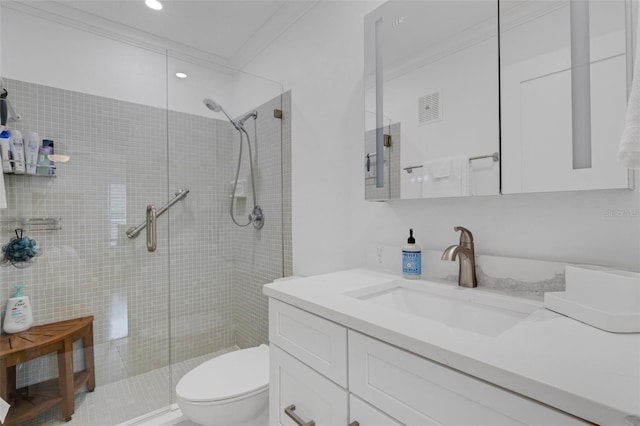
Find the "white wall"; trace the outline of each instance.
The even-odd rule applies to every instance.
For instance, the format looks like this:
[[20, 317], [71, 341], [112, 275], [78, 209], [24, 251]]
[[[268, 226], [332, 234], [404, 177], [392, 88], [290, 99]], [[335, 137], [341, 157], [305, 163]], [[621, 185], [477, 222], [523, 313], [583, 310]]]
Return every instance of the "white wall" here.
[[[19, 80], [161, 108], [205, 116], [215, 116], [202, 105], [203, 97], [210, 97], [224, 105], [231, 115], [243, 111], [235, 108], [233, 93], [236, 72], [223, 66], [203, 62], [199, 64], [174, 57], [168, 57], [165, 50], [145, 47], [137, 44], [70, 26], [3, 5], [1, 18], [3, 42], [0, 56], [3, 64], [2, 76]], [[271, 89], [272, 97], [280, 93], [280, 85], [253, 77], [252, 85], [262, 84]], [[189, 77], [183, 80], [174, 76], [179, 71], [187, 73]], [[269, 99], [263, 97], [262, 102], [253, 102], [254, 106]], [[221, 114], [215, 118], [224, 119]]]
[[638, 270], [640, 255], [640, 191], [618, 190], [491, 196], [473, 198], [408, 200], [380, 203], [365, 203], [361, 164], [363, 149], [363, 16], [381, 3], [360, 1], [320, 2], [248, 66], [247, 70], [283, 82], [293, 93], [293, 224], [294, 274], [312, 274], [359, 266], [365, 264], [365, 247], [369, 242], [399, 246], [403, 244], [409, 227], [414, 228], [418, 242], [426, 248], [440, 250], [458, 241], [458, 235], [452, 230], [455, 225], [467, 226], [474, 233], [477, 253], [574, 262], [593, 263]]

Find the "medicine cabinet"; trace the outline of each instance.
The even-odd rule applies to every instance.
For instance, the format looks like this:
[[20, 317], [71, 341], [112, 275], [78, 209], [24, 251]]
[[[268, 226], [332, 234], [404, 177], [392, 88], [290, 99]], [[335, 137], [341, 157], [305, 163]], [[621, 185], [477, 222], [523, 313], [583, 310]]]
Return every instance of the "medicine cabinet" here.
[[578, 0], [521, 1], [517, 0], [421, 1], [387, 1], [365, 17], [365, 137], [363, 163], [366, 200], [381, 200], [469, 196], [591, 189], [630, 188], [633, 181], [632, 173], [616, 162], [616, 153], [623, 126], [632, 64], [631, 2], [623, 0], [588, 1]]

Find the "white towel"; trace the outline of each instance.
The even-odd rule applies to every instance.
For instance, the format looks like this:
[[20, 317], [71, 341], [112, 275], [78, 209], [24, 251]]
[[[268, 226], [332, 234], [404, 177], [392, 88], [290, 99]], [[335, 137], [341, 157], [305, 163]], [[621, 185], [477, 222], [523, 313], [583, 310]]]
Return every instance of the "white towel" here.
[[7, 207], [6, 191], [5, 188], [4, 177], [1, 168], [0, 169], [0, 209], [6, 209]]
[[442, 158], [440, 159], [436, 159], [431, 162], [432, 170], [432, 174], [435, 179], [449, 177], [451, 173], [451, 162], [452, 164], [451, 158]]
[[[445, 197], [466, 196], [471, 195], [469, 176], [470, 171], [469, 162], [469, 157], [448, 157], [431, 160], [423, 161], [423, 168], [422, 197], [426, 198], [433, 197]], [[434, 170], [447, 161], [450, 165], [450, 172], [448, 176], [444, 177], [435, 177]]]
[[[633, 78], [626, 114], [626, 121], [621, 140], [617, 158], [622, 165], [629, 168], [640, 168], [640, 29], [636, 35], [636, 51]], [[640, 7], [638, 7], [639, 13], [640, 14]], [[640, 15], [638, 22], [640, 23]]]
[[[2, 166], [0, 163], [0, 209], [6, 209], [7, 207], [6, 193], [4, 180], [4, 176], [2, 172]], [[0, 126], [0, 132], [4, 130], [5, 130], [5, 126]], [[0, 162], [4, 159], [0, 158]]]
[[[6, 416], [8, 413], [10, 407], [11, 407], [4, 399], [0, 398], [0, 423], [4, 423]], [[5, 374], [4, 371], [3, 374]]]

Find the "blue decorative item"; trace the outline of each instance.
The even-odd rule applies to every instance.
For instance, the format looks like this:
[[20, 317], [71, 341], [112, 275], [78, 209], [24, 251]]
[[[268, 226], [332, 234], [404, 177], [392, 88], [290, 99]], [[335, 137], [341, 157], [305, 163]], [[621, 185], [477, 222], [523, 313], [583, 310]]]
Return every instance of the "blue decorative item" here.
[[23, 229], [15, 229], [16, 238], [12, 238], [11, 241], [3, 246], [2, 250], [4, 254], [0, 262], [1, 265], [5, 266], [9, 264], [19, 268], [24, 268], [29, 266], [33, 263], [32, 259], [40, 253], [40, 248], [35, 240], [23, 236]]

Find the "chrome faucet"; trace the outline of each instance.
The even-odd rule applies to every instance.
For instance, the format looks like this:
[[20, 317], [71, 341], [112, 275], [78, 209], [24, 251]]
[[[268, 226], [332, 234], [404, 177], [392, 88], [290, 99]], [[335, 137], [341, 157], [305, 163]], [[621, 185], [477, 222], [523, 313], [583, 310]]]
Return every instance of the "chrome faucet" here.
[[467, 229], [461, 226], [453, 227], [456, 232], [461, 230], [460, 241], [459, 245], [453, 245], [445, 249], [441, 259], [444, 260], [455, 261], [457, 256], [459, 259], [459, 274], [458, 285], [464, 287], [472, 288], [477, 287], [473, 234]]

